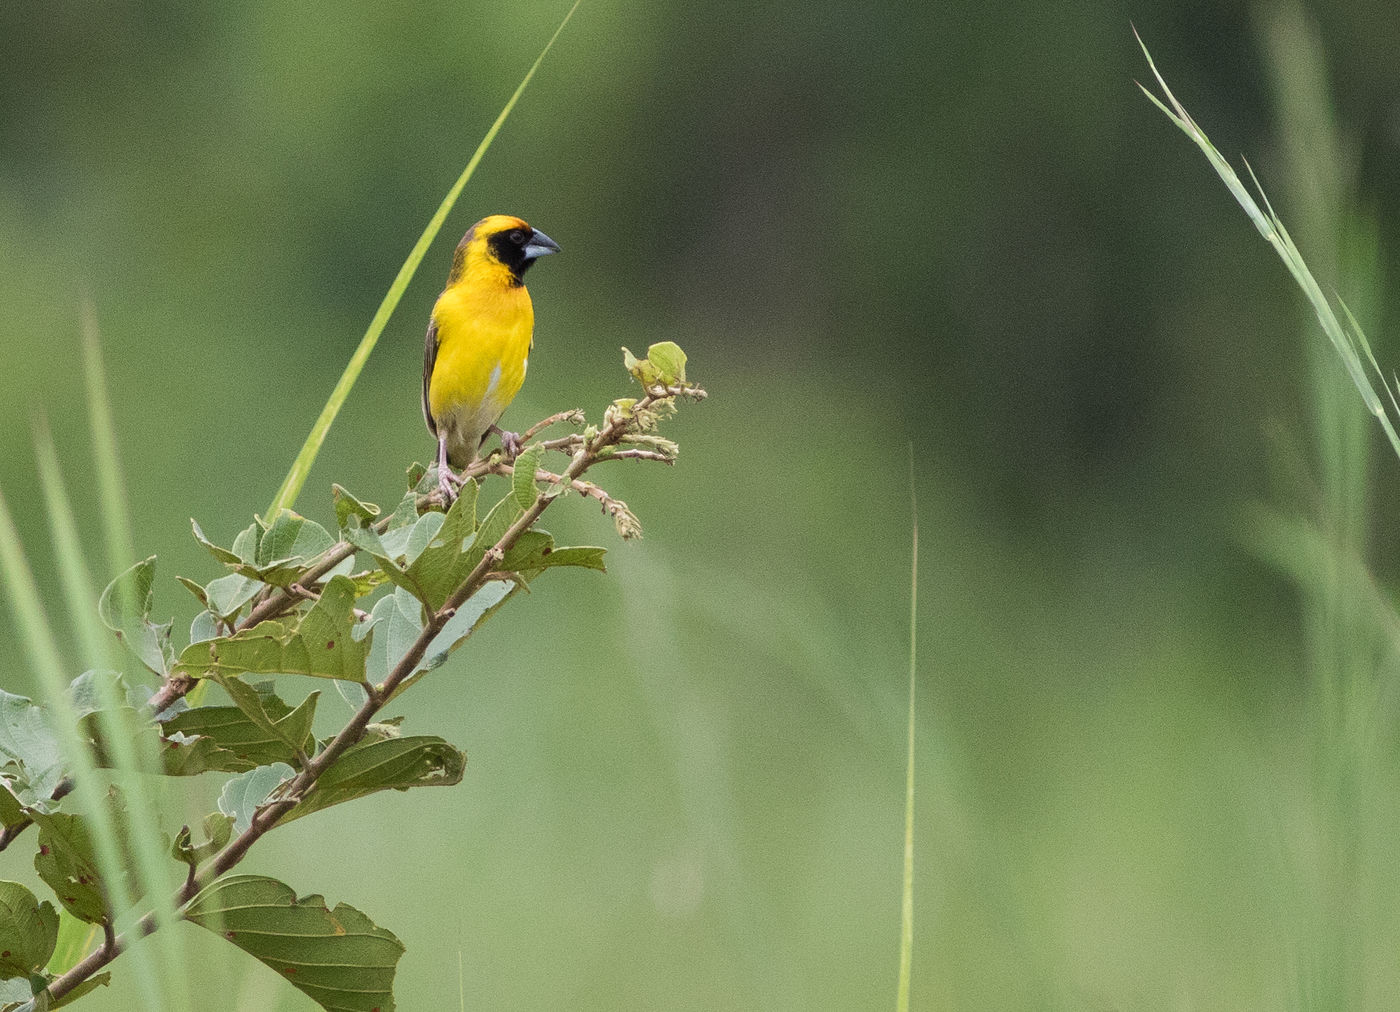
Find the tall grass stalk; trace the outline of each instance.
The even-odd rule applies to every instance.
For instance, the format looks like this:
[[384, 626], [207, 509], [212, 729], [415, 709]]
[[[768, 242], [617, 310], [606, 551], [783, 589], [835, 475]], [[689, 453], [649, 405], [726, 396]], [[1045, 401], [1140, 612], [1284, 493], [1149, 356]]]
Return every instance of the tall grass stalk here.
[[[1367, 955], [1368, 916], [1381, 900], [1365, 894], [1377, 857], [1366, 847], [1385, 799], [1375, 793], [1384, 758], [1376, 747], [1385, 654], [1395, 658], [1395, 633], [1400, 617], [1375, 587], [1365, 567], [1370, 501], [1370, 435], [1350, 386], [1400, 457], [1400, 403], [1377, 363], [1357, 317], [1338, 297], [1339, 316], [1250, 169], [1258, 203], [1166, 85], [1144, 45], [1143, 50], [1166, 102], [1142, 90], [1200, 149], [1261, 234], [1277, 252], [1304, 295], [1329, 341], [1320, 344], [1310, 326], [1304, 329], [1317, 474], [1313, 507], [1307, 520], [1257, 510], [1244, 524], [1246, 541], [1296, 581], [1303, 603], [1303, 628], [1313, 686], [1311, 711], [1315, 779], [1311, 824], [1302, 835], [1290, 822], [1276, 827], [1288, 856], [1293, 893], [1284, 900], [1298, 922], [1290, 962], [1296, 967], [1295, 1000], [1299, 1007], [1362, 1007], [1374, 982]], [[1326, 274], [1350, 278], [1363, 318], [1376, 303], [1378, 254], [1373, 231], [1347, 228], [1352, 163], [1331, 115], [1321, 44], [1300, 6], [1289, 2], [1269, 9], [1261, 23], [1285, 138], [1283, 166], [1306, 239]], [[1337, 371], [1332, 356], [1340, 357], [1345, 373]]]
[[[1310, 566], [1295, 567], [1304, 602], [1304, 621], [1315, 703], [1315, 795], [1322, 856], [1305, 897], [1314, 931], [1306, 940], [1307, 959], [1298, 997], [1334, 1007], [1366, 1005], [1368, 899], [1359, 884], [1371, 859], [1365, 842], [1375, 822], [1371, 810], [1385, 799], [1374, 795], [1379, 762], [1372, 743], [1378, 717], [1376, 692], [1383, 676], [1376, 648], [1395, 623], [1377, 614], [1365, 582], [1349, 577], [1350, 571], [1366, 569], [1371, 499], [1371, 432], [1347, 381], [1330, 359], [1329, 348], [1304, 329], [1319, 490], [1313, 523], [1324, 549]], [[1356, 158], [1342, 138], [1332, 110], [1323, 48], [1315, 27], [1297, 3], [1288, 1], [1261, 11], [1261, 31], [1281, 129], [1283, 178], [1316, 274], [1346, 285], [1355, 319], [1375, 319], [1379, 298], [1379, 255], [1374, 230], [1351, 225]]]
[[419, 265], [466, 184], [470, 179], [503, 125], [582, 0], [575, 1], [485, 135], [463, 171], [442, 201], [409, 254], [374, 315], [366, 332], [339, 379], [270, 506], [268, 516], [273, 517], [280, 508], [292, 508], [334, 421]]
[[908, 1012], [910, 1001], [913, 939], [914, 819], [915, 784], [915, 729], [917, 608], [918, 552], [918, 520], [913, 445], [911, 441], [910, 448], [911, 535], [910, 618], [909, 625], [909, 670], [904, 853], [901, 914], [900, 951], [897, 1003], [897, 1012]]
[[[1163, 101], [1144, 86], [1140, 86], [1144, 94], [1197, 145], [1260, 233], [1272, 246], [1304, 294], [1369, 413], [1376, 418], [1396, 454], [1400, 457], [1400, 434], [1396, 428], [1400, 407], [1376, 361], [1362, 329], [1345, 304], [1337, 301], [1346, 320], [1344, 324], [1309, 268], [1281, 220], [1275, 213], [1251, 169], [1249, 173], [1264, 206], [1256, 201], [1234, 170], [1219, 152], [1166, 85], [1145, 45], [1138, 39], [1149, 66], [1167, 101]], [[1386, 393], [1384, 399], [1370, 380], [1370, 372], [1377, 374]]]
[[136, 562], [132, 530], [115, 435], [116, 430], [103, 365], [96, 311], [91, 301], [84, 301], [82, 308], [85, 387], [92, 439], [93, 470], [97, 480], [98, 498], [102, 508], [102, 519], [107, 548], [107, 560], [112, 575], [122, 572]]

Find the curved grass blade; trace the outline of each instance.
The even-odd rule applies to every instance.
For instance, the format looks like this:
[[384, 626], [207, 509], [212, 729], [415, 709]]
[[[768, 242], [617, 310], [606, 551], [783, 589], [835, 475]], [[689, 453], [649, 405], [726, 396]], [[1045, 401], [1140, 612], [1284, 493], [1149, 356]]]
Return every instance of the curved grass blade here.
[[[1370, 414], [1376, 418], [1393, 450], [1400, 456], [1400, 432], [1383, 399], [1369, 380], [1368, 365], [1375, 368], [1375, 361], [1366, 338], [1344, 303], [1338, 302], [1347, 318], [1347, 326], [1343, 325], [1280, 218], [1274, 210], [1249, 164], [1245, 165], [1262, 205], [1256, 201], [1237, 174], [1170, 90], [1142, 40], [1138, 37], [1149, 67], [1166, 101], [1139, 84], [1140, 89], [1168, 118], [1196, 144], [1261, 235], [1274, 249], [1311, 305], [1322, 328], [1335, 350]], [[1386, 377], [1380, 375], [1381, 384], [1393, 398]]]
[[269, 508], [267, 516], [276, 516], [279, 510], [293, 505], [336, 417], [406, 288], [459, 196], [537, 70], [582, 0], [575, 1], [484, 137], [462, 173], [444, 198], [408, 256], [373, 317], [365, 334], [342, 374]]

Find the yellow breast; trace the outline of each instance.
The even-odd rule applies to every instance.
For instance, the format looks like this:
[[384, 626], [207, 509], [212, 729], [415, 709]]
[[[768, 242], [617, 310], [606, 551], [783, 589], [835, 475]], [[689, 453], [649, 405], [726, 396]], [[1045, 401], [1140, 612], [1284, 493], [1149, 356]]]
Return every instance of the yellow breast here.
[[438, 347], [428, 392], [429, 407], [440, 431], [447, 432], [449, 455], [454, 462], [472, 459], [483, 434], [493, 425], [524, 384], [533, 330], [533, 309], [527, 290], [520, 284], [457, 284], [444, 291], [433, 308]]

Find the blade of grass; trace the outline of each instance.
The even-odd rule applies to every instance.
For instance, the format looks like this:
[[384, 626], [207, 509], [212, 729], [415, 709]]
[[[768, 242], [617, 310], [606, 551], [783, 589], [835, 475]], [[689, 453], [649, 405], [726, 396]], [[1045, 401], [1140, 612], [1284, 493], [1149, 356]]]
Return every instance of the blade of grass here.
[[381, 303], [358, 347], [352, 356], [271, 504], [268, 514], [271, 518], [281, 508], [292, 508], [330, 428], [406, 288], [459, 196], [533, 77], [582, 0], [575, 1], [481, 141], [466, 167], [446, 195], [408, 256]]
[[122, 572], [136, 561], [130, 519], [117, 449], [116, 433], [110, 400], [108, 396], [95, 308], [89, 300], [84, 300], [82, 308], [85, 384], [88, 403], [94, 464], [107, 544], [107, 560], [111, 575]]
[[[6, 500], [0, 492], [0, 568], [31, 665], [37, 674], [76, 784], [74, 792], [91, 826], [98, 866], [111, 882], [120, 881], [123, 862], [114, 823], [101, 781], [89, 751], [77, 733], [76, 720], [66, 692], [67, 686], [61, 652], [44, 611], [43, 604]], [[134, 946], [132, 956], [148, 1007], [156, 1012], [165, 1007], [159, 989], [150, 986], [155, 977], [145, 946]]]
[[[158, 757], [153, 750], [140, 748], [142, 739], [134, 715], [112, 681], [96, 679], [101, 705], [98, 720], [111, 751], [112, 773], [126, 795], [126, 843], [135, 859], [133, 893], [152, 898], [161, 927], [174, 922], [176, 913], [168, 901], [167, 862], [156, 814], [156, 800], [149, 795], [145, 774], [158, 772]], [[62, 478], [58, 457], [47, 425], [40, 416], [35, 423], [36, 460], [48, 511], [60, 579], [66, 596], [71, 621], [78, 634], [84, 669], [119, 669], [114, 642], [97, 619], [97, 591], [84, 564], [79, 531]], [[165, 983], [171, 1004], [177, 1008], [189, 1007], [183, 969], [185, 965], [182, 937], [179, 932], [158, 932], [157, 943], [163, 966], [147, 984], [153, 991]], [[110, 476], [115, 477], [115, 467], [107, 466]], [[103, 488], [104, 497], [115, 489]], [[45, 698], [52, 709], [55, 700]]]
[[[95, 306], [86, 298], [82, 305], [82, 321], [84, 344], [85, 390], [88, 402], [93, 457], [107, 549], [108, 577], [123, 572], [136, 562], [131, 522], [117, 447], [115, 422], [108, 393]], [[191, 706], [200, 704], [209, 687], [202, 681], [185, 696]], [[99, 625], [98, 632], [108, 646], [113, 644]], [[126, 602], [127, 611], [137, 611], [135, 602]], [[104, 709], [109, 707], [108, 701], [104, 700]]]
[[1368, 342], [1344, 304], [1338, 300], [1352, 328], [1344, 327], [1278, 215], [1274, 211], [1247, 161], [1245, 166], [1264, 206], [1255, 201], [1239, 177], [1174, 95], [1157, 69], [1149, 51], [1139, 36], [1138, 40], [1154, 77], [1167, 101], [1163, 101], [1144, 86], [1139, 85], [1144, 94], [1180, 129], [1197, 145], [1260, 233], [1273, 247], [1311, 304], [1319, 322], [1341, 360], [1367, 409], [1378, 421], [1396, 454], [1400, 457], [1400, 437], [1382, 399], [1368, 378], [1367, 361], [1374, 361]]
[[912, 535], [909, 652], [909, 681], [905, 815], [904, 859], [902, 893], [899, 974], [897, 1000], [897, 1012], [909, 1012], [912, 968], [913, 923], [915, 736], [916, 646], [917, 616], [918, 528], [913, 446], [910, 442], [911, 520]]

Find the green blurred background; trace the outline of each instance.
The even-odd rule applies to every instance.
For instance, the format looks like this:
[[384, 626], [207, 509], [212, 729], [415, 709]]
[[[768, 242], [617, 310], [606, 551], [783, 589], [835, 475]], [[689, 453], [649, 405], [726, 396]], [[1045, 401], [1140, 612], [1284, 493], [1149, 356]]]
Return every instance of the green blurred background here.
[[[564, 246], [532, 274], [537, 342], [528, 384], [505, 419], [512, 424], [628, 394], [618, 348], [676, 339], [711, 397], [671, 426], [684, 451], [675, 470], [620, 467], [606, 478], [643, 519], [646, 541], [620, 546], [607, 520], [574, 499], [547, 525], [563, 538], [610, 546], [608, 576], [567, 572], [543, 581], [403, 704], [410, 730], [443, 735], [469, 752], [467, 779], [453, 790], [380, 795], [276, 832], [242, 866], [355, 905], [401, 937], [400, 1008], [481, 1008], [886, 1008], [894, 1001], [902, 844], [912, 441], [921, 538], [915, 1008], [1199, 1008], [1384, 1006], [1400, 989], [1400, 888], [1383, 844], [1400, 833], [1392, 692], [1376, 691], [1357, 789], [1335, 789], [1315, 748], [1324, 701], [1295, 587], [1249, 549], [1248, 506], [1315, 516], [1270, 460], [1298, 458], [1313, 473], [1307, 349], [1320, 341], [1285, 273], [1192, 146], [1141, 96], [1136, 24], [1178, 94], [1227, 155], [1247, 154], [1324, 279], [1360, 304], [1383, 363], [1384, 289], [1351, 290], [1304, 206], [1321, 179], [1378, 222], [1381, 249], [1400, 206], [1398, 9], [1356, 0], [1315, 11], [1346, 158], [1309, 178], [1277, 96], [1310, 67], [1302, 49], [1267, 62], [1282, 6], [1233, 3], [583, 3], [430, 251], [321, 455], [298, 506], [325, 522], [332, 480], [382, 504], [398, 498], [405, 465], [432, 452], [417, 406], [422, 333], [457, 237], [485, 212], [518, 212]], [[56, 2], [0, 5], [0, 482], [62, 621], [31, 449], [31, 418], [47, 415], [76, 487], [99, 577], [108, 575], [84, 470], [90, 465], [80, 363], [80, 304], [91, 298], [103, 337], [140, 553], [160, 555], [158, 610], [185, 626], [196, 609], [172, 577], [217, 575], [189, 535], [190, 516], [223, 543], [265, 506], [421, 227], [566, 9], [563, 3]], [[312, 1009], [311, 1002], [230, 946], [188, 928], [203, 1009]], [[0, 619], [0, 686], [36, 692], [7, 611]], [[1376, 454], [1380, 572], [1398, 462]], [[118, 963], [116, 985], [87, 1005], [136, 1008], [130, 969]], [[0, 857], [0, 877], [24, 877], [31, 855], [19, 846]]]

